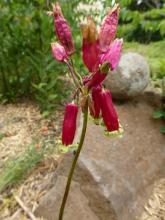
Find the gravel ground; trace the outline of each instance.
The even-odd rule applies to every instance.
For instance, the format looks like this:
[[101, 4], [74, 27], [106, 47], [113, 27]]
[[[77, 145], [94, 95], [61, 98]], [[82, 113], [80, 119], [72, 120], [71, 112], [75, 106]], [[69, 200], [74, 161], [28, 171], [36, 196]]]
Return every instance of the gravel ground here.
[[[35, 104], [30, 102], [25, 103], [0, 105], [0, 150], [1, 148], [0, 157], [0, 174], [1, 174], [6, 163], [14, 158], [19, 156], [25, 152], [34, 140], [39, 142], [35, 145], [37, 149], [39, 147], [41, 142], [47, 143], [48, 147], [55, 144], [55, 141], [59, 139], [60, 134], [63, 115], [63, 108], [59, 106], [59, 108], [50, 119], [43, 118], [38, 108]], [[8, 189], [0, 195], [0, 220], [24, 220], [29, 219], [26, 214], [22, 210], [16, 201], [13, 195], [13, 191], [20, 198], [24, 205], [28, 207], [32, 211], [34, 210], [40, 197], [51, 187], [47, 184], [47, 180], [51, 178], [57, 166], [59, 157], [56, 155], [52, 155], [47, 157], [33, 170], [28, 175], [25, 181], [24, 181], [18, 186], [11, 189]]]

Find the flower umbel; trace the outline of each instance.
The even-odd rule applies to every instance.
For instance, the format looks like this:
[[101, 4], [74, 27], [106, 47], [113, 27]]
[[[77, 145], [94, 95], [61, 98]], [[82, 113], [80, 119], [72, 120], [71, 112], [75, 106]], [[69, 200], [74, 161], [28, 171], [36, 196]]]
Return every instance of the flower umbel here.
[[[119, 131], [119, 125], [117, 113], [113, 104], [111, 94], [108, 90], [103, 88], [103, 82], [109, 73], [109, 72], [114, 70], [118, 65], [120, 58], [123, 43], [123, 39], [115, 39], [117, 29], [119, 13], [119, 4], [115, 5], [108, 13], [104, 20], [100, 30], [97, 30], [96, 26], [92, 17], [87, 17], [87, 22], [81, 26], [83, 39], [82, 42], [82, 55], [83, 61], [89, 72], [88, 74], [82, 77], [78, 72], [74, 65], [74, 62], [71, 56], [75, 51], [70, 26], [64, 17], [59, 3], [52, 4], [53, 10], [47, 14], [53, 16], [55, 31], [58, 41], [58, 42], [51, 44], [51, 47], [53, 56], [56, 60], [64, 63], [68, 69], [69, 76], [73, 83], [74, 83], [75, 89], [72, 96], [73, 102], [66, 105], [62, 130], [62, 141], [63, 147], [68, 146], [73, 144], [76, 130], [78, 110], [83, 113], [83, 123], [81, 135], [74, 157], [72, 165], [69, 173], [66, 187], [60, 210], [59, 216], [58, 220], [63, 220], [64, 211], [73, 175], [79, 155], [81, 151], [83, 144], [86, 132], [88, 116], [88, 109], [96, 124], [99, 124], [100, 119], [102, 118], [106, 127], [106, 133], [111, 134], [115, 131]], [[71, 149], [69, 146], [67, 149]]]

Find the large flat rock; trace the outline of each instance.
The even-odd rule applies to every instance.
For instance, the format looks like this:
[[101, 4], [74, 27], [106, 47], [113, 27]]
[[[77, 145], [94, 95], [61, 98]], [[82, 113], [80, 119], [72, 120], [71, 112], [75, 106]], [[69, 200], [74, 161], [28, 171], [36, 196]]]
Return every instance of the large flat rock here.
[[[78, 166], [75, 173], [70, 195], [67, 203], [64, 220], [83, 220], [87, 219], [96, 220], [130, 220], [139, 219], [143, 211], [144, 206], [151, 194], [155, 182], [161, 178], [165, 177], [165, 137], [159, 131], [161, 125], [161, 121], [156, 121], [152, 119], [154, 107], [149, 104], [145, 99], [138, 99], [138, 100], [121, 104], [116, 104], [120, 121], [124, 128], [124, 134], [122, 138], [116, 137], [111, 138], [104, 135], [104, 128], [93, 124], [92, 120], [89, 121], [86, 139], [79, 159]], [[58, 220], [57, 215], [65, 185], [66, 177], [69, 171], [72, 155], [70, 155], [64, 157], [55, 174], [54, 181], [54, 186], [51, 191], [46, 194], [42, 199], [36, 213], [37, 215], [46, 217], [49, 220]]]
[[110, 138], [103, 135], [103, 128], [90, 123], [88, 127], [88, 131], [83, 150], [81, 154], [80, 161], [93, 176], [94, 179], [102, 190], [103, 195], [110, 201], [116, 213], [119, 220], [131, 220], [140, 215], [151, 191], [155, 181], [162, 177], [165, 177], [165, 137], [160, 132], [160, 122], [152, 119], [153, 107], [143, 100], [132, 102], [128, 102], [124, 104], [116, 105], [120, 121], [124, 128], [124, 134], [122, 138]]
[[[80, 184], [77, 182], [73, 181], [72, 183], [71, 190], [69, 195], [65, 213], [64, 214], [64, 220], [70, 220], [68, 219], [77, 220], [79, 219], [84, 220], [88, 220], [86, 219], [93, 220], [99, 220], [96, 215], [92, 212], [88, 205], [88, 200], [82, 192], [81, 193]], [[46, 219], [53, 220], [58, 220], [58, 216], [60, 208], [62, 197], [66, 183], [66, 177], [62, 176], [58, 176], [55, 186], [51, 189], [47, 195], [42, 200], [40, 205], [36, 213], [42, 213], [42, 217], [43, 215]]]
[[[74, 179], [72, 182], [70, 192], [68, 198], [64, 215], [64, 220], [87, 220], [85, 219], [94, 220], [104, 220], [106, 219], [117, 220], [115, 212], [111, 206], [110, 201], [106, 199], [102, 194], [102, 192], [97, 184], [93, 179], [91, 175], [81, 163], [81, 166], [78, 165], [75, 171]], [[66, 154], [62, 160], [55, 173], [53, 180], [50, 180], [54, 185], [50, 191], [42, 198], [38, 207], [35, 212], [35, 215], [42, 217], [47, 220], [58, 220], [58, 215], [66, 182], [67, 177], [73, 158], [73, 154]]]

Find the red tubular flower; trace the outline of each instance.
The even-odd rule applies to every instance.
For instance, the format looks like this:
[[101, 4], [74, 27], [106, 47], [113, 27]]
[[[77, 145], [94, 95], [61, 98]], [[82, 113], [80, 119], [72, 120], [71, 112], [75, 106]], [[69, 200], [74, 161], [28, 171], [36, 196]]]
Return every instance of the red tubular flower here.
[[100, 63], [102, 64], [106, 62], [108, 62], [110, 65], [111, 70], [114, 70], [118, 65], [120, 59], [123, 42], [123, 39], [116, 39], [110, 46], [106, 52], [102, 55], [101, 54]]
[[54, 23], [55, 31], [59, 40], [64, 47], [68, 55], [69, 55], [73, 54], [75, 50], [73, 42], [72, 37], [70, 26], [69, 26], [67, 21], [65, 19], [62, 13], [61, 8], [59, 4], [60, 3], [54, 3], [56, 4], [52, 4], [53, 8], [53, 13], [52, 13], [54, 17]]
[[90, 72], [94, 72], [97, 68], [99, 63], [98, 60], [99, 46], [98, 41], [97, 41], [93, 43], [85, 42], [87, 41], [83, 40], [83, 48], [82, 46], [83, 54], [83, 59], [84, 63], [87, 67]]
[[119, 11], [120, 9], [118, 4], [117, 4], [109, 11], [108, 15], [105, 18], [103, 23], [101, 27], [100, 34], [99, 32], [100, 47], [103, 53], [104, 52], [108, 49], [108, 48], [110, 44], [114, 39], [116, 34], [118, 23]]
[[107, 90], [105, 90], [100, 93], [100, 105], [103, 119], [108, 131], [114, 131], [119, 129], [119, 125], [118, 118], [116, 111], [113, 104], [111, 95], [109, 91]]
[[91, 106], [90, 108], [90, 112], [91, 116], [93, 116], [95, 118], [99, 118], [101, 108], [100, 110], [100, 99], [101, 85], [100, 85], [96, 87], [93, 87], [92, 91], [92, 95], [93, 105], [94, 103], [93, 109]]
[[91, 78], [92, 79], [88, 80], [89, 81], [85, 84], [89, 89], [93, 87], [97, 86], [103, 82], [107, 75], [107, 73], [105, 72], [101, 72], [100, 68]]
[[64, 117], [62, 132], [62, 144], [67, 146], [68, 145], [72, 144], [74, 139], [76, 128], [76, 122], [78, 110], [78, 108], [76, 104], [69, 103], [71, 104], [67, 104]]
[[85, 24], [81, 26], [83, 37], [83, 47], [82, 45], [83, 59], [84, 63], [87, 67], [90, 72], [92, 72], [96, 70], [98, 66], [99, 62], [98, 58], [99, 52], [99, 46], [98, 35], [97, 31], [96, 26], [92, 18], [90, 17], [88, 17], [87, 20], [87, 24]]
[[65, 62], [63, 61], [68, 59], [68, 56], [66, 52], [64, 47], [58, 43], [52, 43], [51, 45], [53, 57], [57, 60], [61, 62]]

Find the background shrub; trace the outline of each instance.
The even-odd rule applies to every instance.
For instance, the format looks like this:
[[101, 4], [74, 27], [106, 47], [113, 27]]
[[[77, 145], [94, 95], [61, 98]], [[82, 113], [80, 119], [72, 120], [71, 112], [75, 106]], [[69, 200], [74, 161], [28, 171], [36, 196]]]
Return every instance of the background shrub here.
[[[4, 101], [13, 101], [20, 97], [24, 97], [28, 96], [35, 97], [42, 107], [46, 106], [51, 108], [51, 103], [58, 101], [68, 94], [63, 88], [63, 83], [62, 76], [66, 71], [62, 65], [57, 64], [55, 60], [52, 57], [50, 49], [50, 42], [53, 41], [54, 36], [53, 23], [52, 25], [53, 20], [45, 14], [48, 9], [45, 0], [1, 0], [0, 7], [1, 12], [0, 16], [1, 24], [0, 40], [1, 44], [0, 59], [0, 99]], [[70, 16], [71, 12], [66, 14]], [[71, 17], [69, 17], [70, 21]]]
[[124, 36], [127, 41], [137, 41], [143, 43], [148, 43], [152, 41], [154, 41], [163, 40], [165, 36], [165, 7], [163, 7], [163, 3], [160, 3], [163, 1], [144, 1], [141, 0], [137, 1], [121, 1], [123, 5], [123, 6], [121, 10], [120, 21], [120, 26], [118, 32], [119, 36]]

